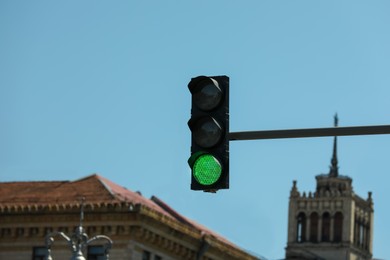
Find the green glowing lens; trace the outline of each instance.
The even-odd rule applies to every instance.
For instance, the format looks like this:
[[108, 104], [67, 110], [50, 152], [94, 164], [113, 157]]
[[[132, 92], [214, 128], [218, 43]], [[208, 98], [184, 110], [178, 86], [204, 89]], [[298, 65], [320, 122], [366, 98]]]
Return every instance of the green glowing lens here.
[[220, 163], [219, 162], [216, 158], [209, 154], [204, 154], [200, 156], [199, 156], [194, 163], [193, 168], [193, 175], [197, 182], [198, 182], [203, 185], [211, 185], [215, 183], [220, 177], [222, 172], [222, 168]]

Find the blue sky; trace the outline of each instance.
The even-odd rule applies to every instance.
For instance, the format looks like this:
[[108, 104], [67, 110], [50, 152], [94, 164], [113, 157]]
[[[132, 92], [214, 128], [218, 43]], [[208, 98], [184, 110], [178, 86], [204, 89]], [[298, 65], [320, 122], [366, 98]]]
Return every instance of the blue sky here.
[[[338, 113], [341, 126], [389, 124], [390, 71], [390, 1], [334, 1], [203, 1], [14, 1], [2, 0], [0, 5], [0, 181], [45, 180], [75, 180], [96, 172], [134, 191], [140, 190], [145, 197], [156, 195], [181, 213], [207, 226], [242, 247], [271, 259], [283, 259], [287, 236], [287, 211], [289, 191], [295, 178], [301, 191], [315, 191], [315, 175], [328, 172], [332, 148], [332, 137], [282, 140], [233, 141], [230, 145], [230, 189], [211, 194], [190, 190], [190, 171], [187, 162], [190, 152], [190, 132], [187, 125], [190, 114], [190, 94], [186, 86], [191, 78], [200, 75], [228, 75], [230, 79], [230, 131], [326, 127], [333, 126], [333, 114]], [[390, 135], [339, 137], [339, 158], [340, 174], [352, 176], [355, 192], [365, 198], [368, 191], [372, 191], [375, 205], [374, 257], [389, 258], [388, 242], [390, 211], [388, 205]]]

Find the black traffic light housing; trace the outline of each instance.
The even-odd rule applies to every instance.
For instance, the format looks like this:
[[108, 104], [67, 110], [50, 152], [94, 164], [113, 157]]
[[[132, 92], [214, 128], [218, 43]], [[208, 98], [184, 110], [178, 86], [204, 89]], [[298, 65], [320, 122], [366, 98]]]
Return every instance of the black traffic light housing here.
[[199, 76], [194, 78], [189, 82], [188, 87], [192, 95], [192, 100], [191, 119], [187, 122], [192, 134], [191, 141], [191, 156], [188, 161], [192, 171], [191, 178], [191, 190], [202, 190], [212, 192], [222, 189], [229, 189], [229, 89], [229, 78], [226, 76]]

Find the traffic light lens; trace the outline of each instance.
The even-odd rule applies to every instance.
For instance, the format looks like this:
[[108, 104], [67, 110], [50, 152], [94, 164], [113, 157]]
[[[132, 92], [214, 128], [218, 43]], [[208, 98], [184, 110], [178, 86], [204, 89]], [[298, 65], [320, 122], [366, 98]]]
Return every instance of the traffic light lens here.
[[196, 160], [193, 166], [193, 175], [197, 182], [201, 184], [202, 185], [211, 185], [218, 181], [221, 175], [222, 171], [222, 167], [219, 161], [213, 156], [209, 154], [206, 154], [199, 156]]
[[195, 122], [195, 126], [193, 132], [194, 139], [196, 143], [200, 146], [204, 148], [210, 148], [216, 145], [220, 140], [222, 136], [222, 129], [221, 127], [215, 119], [211, 117], [204, 117]]
[[193, 94], [194, 102], [200, 109], [205, 111], [209, 111], [217, 107], [220, 103], [222, 99], [222, 92], [218, 85], [218, 83], [213, 81], [211, 82], [207, 81], [203, 81], [199, 83], [199, 89]]

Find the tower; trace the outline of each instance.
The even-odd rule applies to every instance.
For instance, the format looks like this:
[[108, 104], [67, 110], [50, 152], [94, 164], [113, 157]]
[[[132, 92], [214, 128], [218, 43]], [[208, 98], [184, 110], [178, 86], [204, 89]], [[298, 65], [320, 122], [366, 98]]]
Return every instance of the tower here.
[[[372, 192], [368, 193], [366, 200], [354, 193], [351, 178], [339, 174], [337, 152], [337, 137], [334, 137], [332, 158], [329, 173], [316, 176], [316, 192], [302, 193], [298, 192], [297, 181], [293, 181], [293, 186], [290, 193], [289, 205], [288, 228], [288, 240], [286, 250], [286, 259], [315, 260], [367, 260], [372, 258], [373, 216], [373, 209]], [[338, 119], [336, 114], [335, 119], [335, 128], [338, 124]]]

